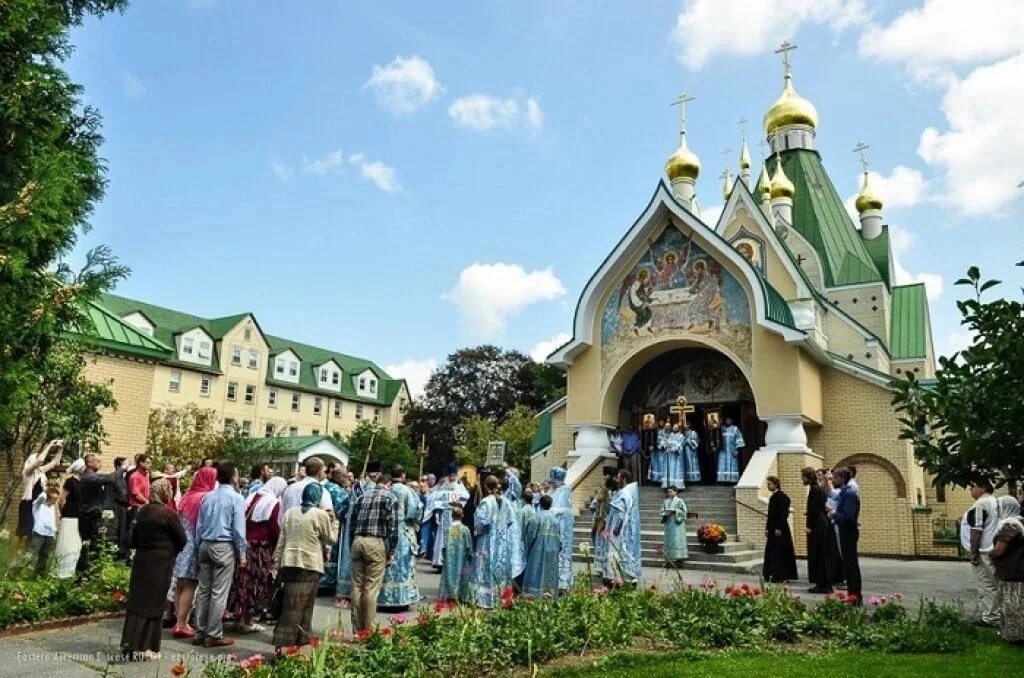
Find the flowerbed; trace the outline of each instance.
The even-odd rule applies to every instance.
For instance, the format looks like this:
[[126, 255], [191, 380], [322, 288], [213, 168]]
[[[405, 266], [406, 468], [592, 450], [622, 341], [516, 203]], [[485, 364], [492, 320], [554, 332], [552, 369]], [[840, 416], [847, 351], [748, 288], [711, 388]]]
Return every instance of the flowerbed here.
[[634, 648], [705, 651], [730, 648], [763, 649], [806, 641], [823, 648], [871, 648], [887, 652], [955, 652], [966, 648], [976, 636], [976, 630], [956, 607], [925, 603], [913, 616], [890, 597], [883, 603], [880, 598], [862, 609], [834, 597], [810, 608], [783, 587], [761, 588], [749, 585], [720, 589], [711, 581], [702, 586], [681, 588], [664, 594], [652, 589], [637, 591], [576, 588], [571, 594], [557, 599], [512, 600], [491, 613], [439, 603], [432, 608], [421, 608], [414, 620], [397, 614], [388, 626], [347, 640], [332, 629], [308, 651], [287, 650], [278, 660], [258, 655], [236, 662], [218, 662], [204, 666], [204, 674], [210, 678], [231, 677], [351, 675], [433, 675], [458, 676], [501, 675], [564, 655]]

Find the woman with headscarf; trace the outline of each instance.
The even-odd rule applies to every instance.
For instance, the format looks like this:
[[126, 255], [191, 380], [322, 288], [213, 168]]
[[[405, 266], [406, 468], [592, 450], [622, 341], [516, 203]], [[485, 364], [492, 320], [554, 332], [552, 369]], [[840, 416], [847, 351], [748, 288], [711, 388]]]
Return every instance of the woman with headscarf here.
[[195, 472], [188, 490], [178, 503], [178, 516], [187, 538], [186, 547], [179, 553], [174, 566], [173, 575], [176, 579], [176, 599], [175, 603], [176, 621], [172, 634], [176, 638], [195, 638], [195, 632], [190, 625], [189, 621], [199, 576], [198, 572], [197, 549], [195, 541], [195, 530], [201, 504], [206, 495], [215, 489], [217, 473], [215, 468], [204, 466]]
[[287, 481], [279, 476], [273, 476], [246, 500], [246, 538], [248, 546], [247, 567], [236, 569], [232, 589], [232, 595], [228, 607], [237, 620], [237, 632], [243, 634], [264, 631], [263, 627], [252, 622], [254, 618], [263, 612], [269, 602], [273, 575], [273, 556], [280, 536], [280, 498], [287, 486]]
[[276, 650], [285, 647], [305, 645], [309, 643], [313, 612], [319, 583], [324, 567], [324, 548], [334, 543], [338, 536], [338, 523], [333, 513], [319, 508], [324, 489], [317, 483], [310, 483], [303, 490], [301, 505], [290, 509], [286, 513], [273, 558], [274, 564], [279, 570], [283, 588], [282, 612], [273, 633], [273, 644]]
[[170, 485], [164, 478], [151, 484], [148, 503], [139, 508], [135, 517], [130, 546], [135, 550], [130, 578], [126, 614], [120, 648], [127, 660], [148, 660], [159, 659], [161, 628], [161, 621], [165, 608], [165, 594], [168, 589], [176, 556], [186, 547], [187, 537], [179, 519], [165, 504], [173, 496]]
[[64, 483], [60, 502], [61, 518], [55, 546], [54, 555], [56, 566], [55, 577], [60, 578], [69, 578], [75, 575], [77, 563], [81, 553], [82, 543], [78, 528], [80, 506], [79, 501], [79, 487], [81, 475], [85, 468], [84, 459], [78, 458], [68, 468], [68, 477]]
[[1024, 643], [1024, 524], [1021, 520], [1021, 506], [1017, 499], [1008, 495], [998, 498], [999, 521], [993, 547], [990, 555], [1001, 601], [1002, 625], [1002, 637], [1005, 641], [1013, 643]]

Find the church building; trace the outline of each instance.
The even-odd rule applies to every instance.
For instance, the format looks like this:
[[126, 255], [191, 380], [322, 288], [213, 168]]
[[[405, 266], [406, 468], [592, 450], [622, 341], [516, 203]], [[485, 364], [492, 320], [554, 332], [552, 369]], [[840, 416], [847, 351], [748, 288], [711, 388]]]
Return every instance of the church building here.
[[[709, 518], [726, 525], [733, 550], [759, 560], [768, 496], [764, 478], [777, 474], [794, 503], [791, 518], [799, 554], [804, 551], [804, 496], [799, 470], [855, 465], [862, 496], [861, 553], [907, 557], [946, 554], [933, 546], [933, 520], [946, 509], [947, 494], [962, 494], [935, 488], [914, 457], [891, 404], [890, 378], [911, 372], [924, 381], [934, 376], [935, 360], [927, 299], [923, 284], [897, 285], [890, 236], [883, 214], [883, 200], [872, 187], [866, 168], [856, 204], [859, 225], [850, 217], [815, 145], [819, 119], [814, 105], [795, 91], [785, 43], [782, 93], [764, 115], [763, 135], [770, 151], [759, 167], [753, 164], [744, 138], [735, 180], [725, 172], [724, 207], [715, 223], [703, 220], [695, 187], [702, 163], [686, 143], [685, 96], [680, 97], [680, 144], [668, 159], [650, 201], [586, 283], [574, 312], [572, 339], [547, 358], [567, 371], [567, 397], [542, 411], [532, 460], [533, 480], [542, 480], [551, 466], [566, 466], [579, 524], [587, 521], [586, 503], [618, 460], [609, 438], [618, 431], [636, 433], [644, 450], [652, 447], [661, 423], [686, 421], [698, 434], [701, 481], [682, 494], [692, 514], [688, 532]], [[738, 452], [739, 481], [720, 483], [715, 462], [727, 418], [737, 426], [745, 444]], [[649, 485], [640, 492], [645, 554], [661, 539], [657, 511], [663, 497], [660, 489]]]

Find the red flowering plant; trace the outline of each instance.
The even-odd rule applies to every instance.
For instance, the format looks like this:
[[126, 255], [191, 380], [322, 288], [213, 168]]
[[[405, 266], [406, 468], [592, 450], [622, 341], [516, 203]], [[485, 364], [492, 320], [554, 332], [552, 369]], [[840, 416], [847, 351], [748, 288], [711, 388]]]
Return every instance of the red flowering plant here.
[[728, 535], [725, 527], [719, 524], [707, 522], [700, 525], [697, 530], [697, 535], [699, 543], [705, 546], [715, 546], [727, 541]]

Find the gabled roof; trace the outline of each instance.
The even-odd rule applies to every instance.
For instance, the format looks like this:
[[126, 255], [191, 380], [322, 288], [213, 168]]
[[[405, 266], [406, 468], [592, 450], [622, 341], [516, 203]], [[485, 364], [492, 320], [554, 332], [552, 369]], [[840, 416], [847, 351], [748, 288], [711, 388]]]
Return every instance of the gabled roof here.
[[793, 182], [796, 192], [793, 209], [793, 227], [811, 243], [822, 262], [826, 286], [831, 287], [882, 281], [883, 279], [822, 164], [818, 152], [806, 149], [782, 150], [782, 163], [786, 176]]
[[70, 335], [84, 341], [88, 344], [104, 350], [124, 355], [141, 357], [153, 360], [163, 360], [173, 357], [174, 353], [171, 347], [145, 334], [99, 304], [91, 302], [85, 310], [84, 316], [89, 325]]
[[[390, 405], [397, 394], [398, 389], [391, 390], [387, 384], [391, 379], [387, 373], [372, 361], [297, 342], [271, 335], [264, 335], [271, 349], [271, 355], [275, 356], [289, 349], [301, 357], [302, 363], [299, 372], [298, 387], [309, 392], [340, 395], [345, 398], [380, 405]], [[316, 371], [316, 367], [332, 360], [342, 368], [343, 372], [340, 391], [320, 388]], [[369, 396], [357, 393], [351, 378], [367, 370], [373, 372], [378, 378], [377, 396]], [[295, 388], [296, 384], [274, 379], [273, 365], [270, 365], [267, 382], [286, 388]]]
[[892, 287], [891, 338], [890, 350], [893, 359], [925, 358], [927, 354], [928, 313], [926, 291], [923, 283]]

